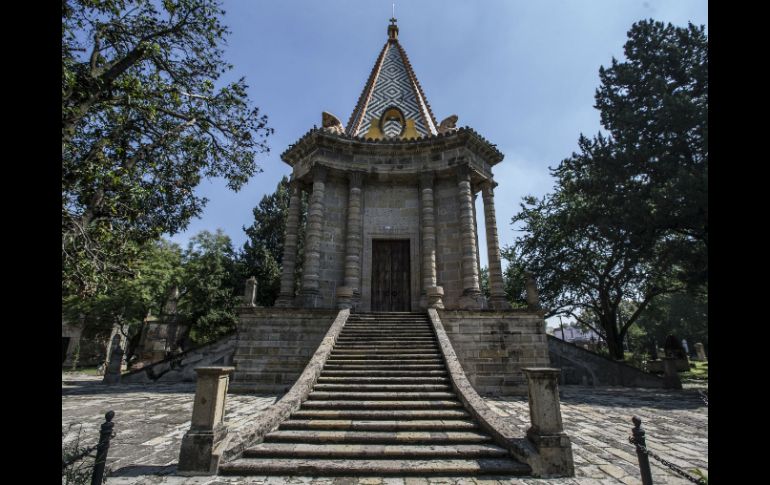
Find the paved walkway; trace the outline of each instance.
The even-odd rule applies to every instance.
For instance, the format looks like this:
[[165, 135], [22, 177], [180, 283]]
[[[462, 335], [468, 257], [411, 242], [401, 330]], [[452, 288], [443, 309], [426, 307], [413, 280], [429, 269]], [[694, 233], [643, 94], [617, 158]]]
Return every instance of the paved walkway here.
[[[649, 449], [671, 462], [687, 470], [698, 468], [708, 472], [708, 410], [693, 387], [680, 391], [667, 391], [632, 388], [594, 388], [578, 386], [561, 387], [562, 412], [565, 429], [572, 441], [576, 470], [575, 478], [550, 480], [489, 477], [484, 479], [441, 477], [417, 478], [369, 478], [365, 477], [327, 478], [292, 477], [174, 477], [182, 435], [189, 429], [194, 391], [194, 383], [104, 386], [93, 376], [67, 373], [62, 375], [62, 421], [63, 443], [71, 443], [79, 438], [84, 445], [90, 445], [98, 439], [99, 429], [106, 411], [115, 410], [115, 436], [109, 450], [108, 468], [113, 471], [107, 485], [152, 485], [306, 484], [362, 485], [473, 484], [498, 484], [555, 485], [640, 484], [637, 460], [633, 446], [628, 443], [632, 416], [639, 415], [647, 432]], [[228, 395], [225, 420], [229, 428], [236, 428], [275, 402], [277, 396], [259, 395]], [[487, 398], [491, 409], [503, 416], [512, 416], [512, 422], [529, 422], [526, 397]], [[652, 460], [654, 485], [689, 483]], [[527, 425], [519, 425], [523, 434]]]

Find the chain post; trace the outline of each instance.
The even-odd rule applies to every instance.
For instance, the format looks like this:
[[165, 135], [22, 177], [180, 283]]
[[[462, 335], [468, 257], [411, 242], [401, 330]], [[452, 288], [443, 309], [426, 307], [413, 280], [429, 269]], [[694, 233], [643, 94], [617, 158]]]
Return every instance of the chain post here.
[[115, 414], [114, 411], [108, 411], [105, 415], [106, 422], [101, 425], [99, 442], [97, 446], [97, 452], [92, 476], [91, 485], [102, 485], [104, 478], [104, 473], [110, 441], [113, 435], [114, 424], [112, 420]]
[[646, 448], [645, 433], [641, 426], [641, 419], [635, 415], [632, 419], [634, 426], [632, 430], [634, 444], [636, 445], [636, 451], [638, 458], [641, 473], [642, 485], [653, 485], [650, 465], [648, 455], [642, 451]]

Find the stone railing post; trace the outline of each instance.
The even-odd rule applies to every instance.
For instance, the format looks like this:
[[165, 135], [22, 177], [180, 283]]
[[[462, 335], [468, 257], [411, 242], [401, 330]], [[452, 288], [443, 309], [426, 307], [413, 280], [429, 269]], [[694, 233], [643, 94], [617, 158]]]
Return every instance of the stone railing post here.
[[682, 389], [682, 384], [677, 371], [677, 362], [679, 359], [672, 357], [663, 357], [662, 359], [664, 367], [664, 375], [663, 380], [664, 384], [664, 388], [671, 389]]
[[539, 477], [556, 476], [574, 476], [574, 464], [570, 440], [563, 430], [558, 389], [558, 381], [560, 370], [552, 368], [524, 368], [523, 370], [528, 382], [528, 390], [531, 426], [527, 431], [527, 437], [536, 447], [540, 456], [532, 470]]
[[217, 473], [222, 450], [220, 449], [227, 432], [224, 422], [225, 404], [230, 375], [236, 367], [199, 367], [195, 369], [197, 376], [197, 383], [190, 430], [184, 436], [181, 445], [178, 472], [182, 475], [212, 475]]

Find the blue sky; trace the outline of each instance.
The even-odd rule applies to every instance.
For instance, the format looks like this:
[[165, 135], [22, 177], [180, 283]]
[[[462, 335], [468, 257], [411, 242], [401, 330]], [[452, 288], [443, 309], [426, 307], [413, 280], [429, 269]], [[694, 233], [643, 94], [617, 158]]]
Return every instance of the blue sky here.
[[[495, 167], [497, 220], [501, 246], [512, 244], [516, 236], [510, 222], [525, 194], [541, 196], [553, 190], [553, 181], [548, 170], [576, 150], [579, 134], [593, 135], [601, 129], [598, 111], [593, 108], [599, 66], [608, 66], [613, 56], [621, 60], [627, 32], [634, 21], [650, 18], [683, 26], [689, 21], [708, 26], [707, 0], [552, 0], [548, 1], [488, 0], [474, 2], [454, 0], [424, 0], [395, 3], [400, 39], [437, 119], [458, 114], [458, 126], [470, 126], [495, 145], [506, 157]], [[385, 39], [393, 0], [259, 1], [228, 1], [225, 20], [231, 31], [224, 54], [234, 68], [225, 79], [247, 78], [251, 99], [268, 117], [276, 133], [268, 139], [272, 152], [257, 157], [262, 170], [238, 194], [228, 190], [220, 179], [203, 182], [197, 192], [210, 200], [201, 218], [191, 221], [187, 230], [169, 238], [185, 246], [191, 236], [203, 230], [224, 229], [238, 249], [246, 241], [242, 227], [252, 224], [252, 210], [265, 193], [272, 193], [281, 177], [290, 174], [290, 167], [281, 161], [279, 155], [311, 128], [321, 124], [321, 111], [330, 111], [346, 124]], [[486, 266], [486, 245], [483, 226], [479, 232], [482, 265]], [[477, 214], [484, 214], [479, 196]]]

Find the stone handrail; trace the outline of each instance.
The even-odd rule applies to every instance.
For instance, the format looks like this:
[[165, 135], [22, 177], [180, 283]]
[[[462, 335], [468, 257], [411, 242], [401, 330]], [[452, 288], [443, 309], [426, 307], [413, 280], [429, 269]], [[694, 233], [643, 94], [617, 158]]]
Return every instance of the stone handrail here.
[[343, 309], [338, 314], [315, 353], [300, 376], [290, 390], [278, 401], [246, 427], [231, 432], [226, 439], [222, 456], [224, 462], [239, 458], [247, 447], [257, 444], [263, 439], [266, 434], [272, 431], [292, 413], [299, 409], [302, 403], [306, 400], [315, 384], [335, 344], [338, 337], [350, 314], [350, 309]]
[[465, 374], [443, 326], [436, 310], [429, 308], [428, 313], [444, 357], [453, 387], [464, 406], [478, 422], [484, 431], [490, 434], [497, 443], [507, 449], [514, 458], [531, 466], [534, 472], [538, 467], [538, 453], [533, 444], [505, 420], [496, 414], [490, 409], [472, 386]]

